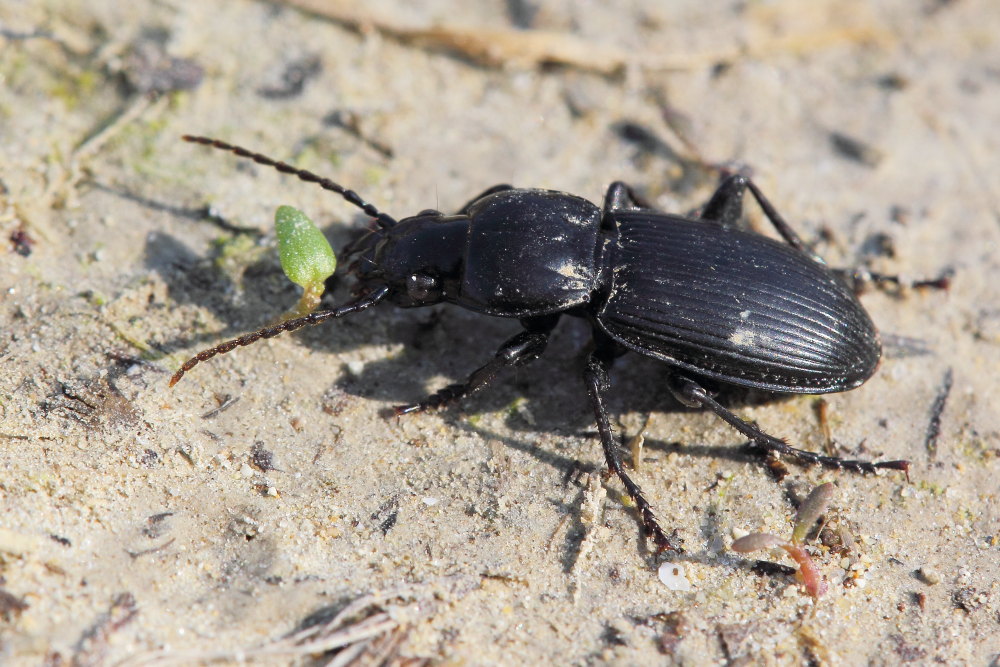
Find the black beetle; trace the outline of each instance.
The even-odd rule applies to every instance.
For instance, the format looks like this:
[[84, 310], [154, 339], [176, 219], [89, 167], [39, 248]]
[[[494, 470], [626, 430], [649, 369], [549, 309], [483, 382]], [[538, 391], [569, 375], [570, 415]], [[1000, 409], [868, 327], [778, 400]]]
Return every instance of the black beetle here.
[[[274, 335], [362, 311], [385, 300], [406, 308], [447, 302], [488, 315], [519, 319], [525, 330], [503, 343], [492, 359], [462, 382], [448, 386], [418, 403], [397, 408], [397, 415], [438, 407], [485, 387], [502, 369], [528, 363], [541, 354], [561, 314], [585, 318], [592, 327], [594, 344], [583, 373], [609, 468], [616, 473], [639, 509], [644, 527], [659, 550], [680, 550], [678, 537], [664, 533], [637, 484], [625, 472], [604, 403], [613, 359], [631, 350], [672, 366], [670, 390], [683, 405], [709, 409], [750, 440], [759, 451], [790, 455], [802, 461], [870, 473], [881, 468], [907, 471], [908, 461], [873, 462], [840, 459], [794, 448], [741, 419], [717, 401], [704, 385], [735, 385], [774, 392], [819, 394], [850, 390], [864, 383], [877, 369], [882, 351], [878, 332], [851, 287], [857, 274], [832, 270], [807, 247], [747, 176], [729, 175], [696, 217], [662, 213], [646, 205], [621, 181], [610, 185], [602, 208], [569, 193], [496, 185], [471, 201], [453, 216], [429, 209], [399, 222], [333, 181], [242, 148], [205, 137], [184, 136], [186, 140], [229, 151], [335, 192], [373, 218], [378, 226], [350, 246], [347, 252], [357, 283], [353, 302], [274, 325], [207, 349], [186, 362], [169, 381], [172, 386], [199, 362]], [[748, 188], [784, 242], [737, 228]], [[892, 277], [867, 275], [881, 281], [895, 281]]]

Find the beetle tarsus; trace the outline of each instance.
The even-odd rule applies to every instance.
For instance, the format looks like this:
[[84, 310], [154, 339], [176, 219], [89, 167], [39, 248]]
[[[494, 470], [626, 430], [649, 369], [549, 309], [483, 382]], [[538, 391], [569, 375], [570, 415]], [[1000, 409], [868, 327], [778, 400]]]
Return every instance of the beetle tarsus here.
[[808, 464], [817, 464], [833, 468], [845, 469], [863, 473], [873, 473], [880, 469], [900, 470], [908, 474], [909, 461], [872, 462], [868, 461], [844, 459], [833, 456], [827, 456], [792, 447], [783, 440], [770, 435], [761, 430], [756, 424], [745, 421], [720, 404], [701, 386], [689, 379], [677, 377], [673, 379], [672, 390], [687, 405], [696, 404], [710, 410], [750, 440], [754, 449], [764, 452], [771, 452], [791, 457]]
[[610, 387], [610, 380], [608, 370], [615, 354], [614, 349], [605, 344], [600, 344], [588, 359], [584, 371], [584, 380], [594, 411], [608, 467], [619, 477], [627, 492], [638, 508], [646, 534], [653, 540], [658, 554], [666, 551], [683, 552], [682, 542], [675, 532], [669, 537], [659, 524], [649, 503], [645, 498], [640, 487], [626, 473], [611, 426], [603, 395]]
[[931, 289], [944, 290], [946, 291], [950, 289], [954, 271], [950, 269], [944, 271], [937, 278], [913, 280], [896, 275], [878, 273], [860, 269], [833, 269], [834, 273], [857, 294], [862, 294], [871, 286], [884, 290]]

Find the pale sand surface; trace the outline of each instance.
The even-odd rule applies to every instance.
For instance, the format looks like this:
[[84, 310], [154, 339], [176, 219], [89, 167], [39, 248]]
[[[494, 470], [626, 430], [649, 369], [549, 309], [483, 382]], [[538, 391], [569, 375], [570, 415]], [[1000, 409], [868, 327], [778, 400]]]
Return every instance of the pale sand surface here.
[[[231, 662], [285, 635], [312, 613], [375, 595], [347, 624], [363, 621], [400, 655], [452, 664], [895, 664], [903, 662], [986, 665], [1000, 653], [1000, 420], [997, 407], [1000, 331], [1000, 8], [994, 0], [903, 0], [784, 2], [468, 3], [358, 2], [362, 26], [330, 21], [275, 2], [6, 1], [0, 7], [0, 232], [0, 590], [0, 664], [190, 664], [211, 653]], [[863, 297], [884, 334], [917, 339], [929, 353], [910, 356], [891, 346], [879, 374], [858, 391], [827, 396], [833, 438], [854, 454], [914, 461], [909, 484], [899, 473], [869, 477], [795, 466], [781, 484], [738, 451], [742, 440], [715, 417], [675, 410], [657, 364], [630, 355], [615, 368], [614, 426], [632, 436], [652, 412], [642, 467], [636, 474], [663, 523], [684, 538], [688, 592], [666, 588], [617, 480], [601, 483], [602, 456], [577, 368], [589, 332], [578, 322], [562, 322], [543, 358], [455, 409], [394, 419], [384, 411], [456, 380], [487, 359], [518, 324], [448, 308], [414, 312], [386, 308], [217, 358], [168, 391], [168, 375], [200, 348], [262, 325], [296, 301], [272, 251], [271, 216], [279, 204], [293, 204], [315, 218], [339, 250], [366, 223], [334, 194], [178, 140], [182, 133], [208, 134], [249, 146], [339, 180], [398, 217], [427, 208], [452, 209], [499, 182], [569, 191], [598, 202], [612, 179], [631, 181], [665, 210], [685, 211], [705, 201], [715, 181], [695, 160], [749, 164], [772, 201], [830, 261], [918, 277], [955, 269], [951, 291]], [[816, 545], [815, 558], [831, 590], [816, 603], [787, 575], [759, 575], [727, 548], [736, 533], [762, 530], [788, 535], [795, 500], [824, 480], [837, 485], [830, 525], [856, 543], [846, 556]], [[120, 83], [123, 69], [139, 87], [150, 85], [133, 54], [140, 41], [196, 63], [204, 75], [197, 88], [149, 102]], [[427, 43], [459, 31], [415, 32], [431, 26], [514, 28], [530, 23], [529, 45], [496, 46], [486, 67]], [[738, 411], [801, 447], [824, 447], [812, 396]], [[554, 68], [529, 61], [545, 30], [559, 35], [572, 64]], [[925, 443], [932, 407], [949, 368], [954, 376], [933, 455]], [[833, 148], [831, 131], [862, 140], [878, 152], [866, 164]], [[648, 128], [661, 143], [641, 148], [614, 129], [627, 120]], [[35, 242], [28, 258], [14, 253], [6, 240], [20, 228]], [[259, 664], [310, 664], [308, 655], [272, 654]], [[620, 57], [629, 65], [610, 76], [585, 69]], [[323, 122], [335, 110], [358, 131]]]

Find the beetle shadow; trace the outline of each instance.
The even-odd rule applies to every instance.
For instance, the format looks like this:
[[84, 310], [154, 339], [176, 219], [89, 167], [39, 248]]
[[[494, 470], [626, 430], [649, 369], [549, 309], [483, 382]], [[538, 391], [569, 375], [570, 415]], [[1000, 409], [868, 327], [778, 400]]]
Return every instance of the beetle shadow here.
[[[274, 252], [257, 246], [257, 236], [239, 234], [211, 247], [206, 255], [200, 255], [183, 241], [170, 234], [155, 232], [147, 236], [144, 251], [144, 265], [147, 271], [157, 274], [165, 285], [171, 303], [194, 306], [211, 314], [211, 319], [226, 323], [223, 328], [205, 332], [181, 331], [178, 335], [158, 341], [155, 346], [164, 355], [186, 349], [196, 351], [256, 330], [273, 323], [298, 302], [301, 290], [286, 278]], [[341, 353], [374, 342], [384, 344], [405, 343], [408, 335], [406, 327], [372, 339], [363, 329], [372, 325], [361, 316], [341, 319], [333, 325], [305, 329], [293, 335], [302, 343], [320, 352]], [[336, 291], [335, 297], [325, 296], [322, 308], [350, 299], [337, 284], [343, 282], [338, 274], [327, 283]], [[342, 229], [335, 232], [324, 230], [328, 238], [346, 236]], [[336, 326], [338, 335], [329, 335], [330, 326]], [[247, 255], [258, 256], [246, 262]]]
[[[334, 383], [337, 388], [351, 395], [398, 405], [412, 404], [420, 401], [447, 385], [465, 381], [471, 373], [492, 359], [502, 343], [523, 330], [517, 320], [486, 316], [446, 305], [417, 309], [398, 309], [387, 304], [372, 309], [372, 318], [378, 318], [376, 326], [363, 327], [364, 343], [378, 345], [402, 343], [390, 353], [365, 363], [362, 368], [351, 374], [344, 374]], [[583, 346], [579, 331], [567, 331], [561, 322], [546, 351], [539, 360], [526, 366], [502, 371], [490, 385], [458, 402], [441, 409], [445, 415], [474, 415], [513, 409], [525, 399], [561, 402], [574, 399], [585, 402], [586, 398], [576, 365], [565, 358], [567, 346]], [[573, 364], [569, 369], [561, 368], [568, 363]]]
[[[486, 440], [495, 440], [561, 472], [563, 476], [562, 488], [567, 489], [573, 483], [579, 488], [571, 499], [543, 491], [551, 504], [567, 516], [560, 558], [563, 571], [569, 574], [574, 568], [587, 533], [579, 514], [584, 495], [583, 488], [574, 482], [579, 473], [595, 473], [606, 469], [592, 411], [581, 381], [572, 390], [559, 393], [538, 392], [538, 385], [568, 372], [573, 378], [581, 364], [573, 364], [572, 369], [556, 369], [539, 361], [531, 367], [537, 369], [525, 378], [530, 406], [530, 420], [519, 410], [511, 410], [504, 419], [510, 433], [499, 433], [461, 416], [488, 403], [473, 399], [464, 411], [459, 405], [445, 411], [445, 418], [452, 427]], [[705, 411], [682, 406], [665, 388], [667, 369], [638, 354], [634, 360], [622, 362], [613, 373], [613, 388], [608, 401], [612, 416], [626, 412], [692, 413]], [[757, 464], [762, 472], [767, 472], [766, 455], [751, 447], [734, 432], [734, 443], [726, 445], [703, 445], [646, 437], [645, 450], [663, 459], [672, 452], [685, 457], [698, 457], [741, 464]], [[704, 545], [699, 550], [673, 556], [671, 560], [738, 567], [737, 558], [720, 562], [720, 548], [712, 547], [719, 539], [721, 528], [712, 525], [710, 517], [701, 529]], [[754, 391], [733, 387], [715, 387], [717, 400], [730, 407], [757, 405], [787, 400], [794, 395]], [[587, 439], [580, 446], [593, 446], [595, 450], [576, 456], [573, 450], [563, 453], [537, 443], [539, 433], [554, 433], [565, 437]], [[656, 554], [647, 540], [641, 540], [637, 546], [637, 554], [645, 560], [655, 560]], [[644, 531], [641, 516], [635, 508], [622, 505], [620, 509], [633, 520], [638, 531]], [[619, 446], [631, 435], [615, 428]], [[632, 474], [640, 478], [650, 473], [641, 471]]]
[[[235, 225], [208, 205], [191, 207], [152, 198], [121, 188], [90, 180], [87, 185], [104, 194], [124, 200], [155, 213], [164, 213], [193, 225], [214, 227], [226, 235], [221, 242], [210, 244], [207, 253], [198, 252], [178, 237], [158, 231], [147, 234], [143, 250], [143, 265], [146, 271], [158, 275], [165, 285], [171, 304], [192, 305], [211, 313], [217, 321], [228, 323], [223, 329], [205, 333], [185, 331], [174, 337], [149, 341], [149, 345], [165, 356], [183, 349], [214, 345], [232, 337], [253, 331], [272, 322], [297, 302], [300, 291], [284, 277], [275, 253], [260, 246], [260, 240], [266, 236], [259, 228]], [[322, 231], [335, 247], [345, 247], [369, 227], [368, 218], [359, 213], [348, 221], [335, 220]], [[357, 341], [331, 339], [328, 350], [339, 351], [356, 347]], [[250, 252], [259, 255], [258, 259], [245, 261]]]
[[[566, 575], [572, 572], [580, 556], [588, 531], [582, 520], [581, 509], [586, 497], [586, 490], [577, 480], [582, 473], [601, 474], [606, 468], [602, 455], [597, 461], [591, 453], [585, 463], [571, 453], [564, 454], [536, 444], [536, 438], [522, 438], [500, 433], [463, 421], [456, 422], [453, 427], [486, 440], [497, 441], [507, 447], [527, 454], [539, 462], [562, 472], [562, 485], [539, 491], [555, 509], [566, 516], [560, 555], [561, 566]], [[745, 446], [735, 445], [690, 445], [647, 438], [645, 445], [647, 451], [657, 451], [664, 455], [674, 451], [683, 456], [696, 456], [740, 463], [756, 463], [766, 470], [762, 456]], [[700, 528], [702, 546], [696, 552], [689, 547], [683, 554], [672, 554], [670, 561], [696, 563], [713, 566], [740, 567], [746, 566], [742, 558], [731, 557], [718, 547], [723, 530], [717, 518], [709, 514]], [[626, 513], [640, 535], [645, 533], [642, 518], [636, 507], [619, 503], [617, 510]], [[651, 563], [656, 563], [657, 553], [649, 540], [638, 540], [636, 547], [637, 556]], [[599, 452], [601, 447], [596, 429], [589, 433], [578, 429], [565, 435], [576, 437], [589, 437], [591, 445]], [[631, 473], [636, 479], [650, 473], [646, 472]], [[571, 498], [566, 498], [568, 489], [577, 487]], [[617, 480], [601, 483], [617, 485]], [[664, 524], [669, 533], [671, 526]]]
[[[366, 363], [357, 373], [342, 375], [333, 385], [346, 394], [403, 406], [418, 402], [444, 386], [465, 380], [469, 374], [492, 358], [500, 344], [523, 329], [515, 320], [488, 317], [446, 306], [412, 310], [385, 308], [376, 317], [389, 318], [389, 327], [358, 326], [365, 343], [380, 344], [403, 343], [399, 350]], [[581, 375], [591, 339], [590, 326], [581, 319], [567, 317], [555, 328], [545, 353], [533, 363], [501, 372], [494, 382], [466, 398], [439, 410], [454, 425], [484, 413], [505, 412], [505, 424], [512, 432], [550, 432], [597, 437], [593, 411]], [[704, 412], [681, 405], [668, 390], [670, 368], [665, 363], [632, 352], [619, 359], [612, 369], [612, 385], [606, 400], [611, 417], [629, 413], [675, 413]], [[722, 405], [732, 408], [761, 405], [790, 399], [793, 395], [758, 391], [700, 380]], [[318, 349], [332, 350], [322, 332], [307, 332], [300, 340]], [[692, 451], [696, 455], [715, 456], [725, 448]], [[477, 346], [462, 342], [474, 336]], [[578, 426], [567, 431], [568, 420]]]
[[294, 289], [280, 284], [268, 262], [264, 261], [253, 262], [244, 269], [239, 284], [254, 284], [253, 290], [241, 289], [234, 279], [235, 272], [228, 271], [226, 265], [225, 248], [218, 245], [213, 248], [207, 257], [199, 255], [184, 242], [169, 234], [154, 232], [147, 236], [144, 257], [146, 270], [158, 275], [165, 285], [170, 302], [181, 305], [192, 305], [209, 312], [215, 320], [230, 323], [221, 330], [199, 333], [188, 330], [181, 331], [177, 336], [161, 341], [157, 348], [168, 354], [187, 348], [219, 343], [228, 338], [253, 330], [266, 323], [274, 308], [267, 303], [295, 303]]

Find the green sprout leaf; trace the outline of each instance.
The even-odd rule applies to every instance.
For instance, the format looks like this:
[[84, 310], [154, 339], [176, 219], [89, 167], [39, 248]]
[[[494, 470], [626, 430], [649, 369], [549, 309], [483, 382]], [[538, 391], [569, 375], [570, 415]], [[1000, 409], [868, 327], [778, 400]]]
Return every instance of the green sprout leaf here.
[[303, 287], [326, 280], [336, 269], [336, 260], [333, 250], [322, 233], [304, 213], [290, 206], [282, 206], [277, 209], [275, 217], [281, 265], [285, 273], [291, 281]]
[[811, 528], [827, 510], [833, 495], [834, 487], [833, 483], [826, 483], [814, 488], [800, 506], [791, 542], [770, 533], [752, 533], [735, 540], [730, 547], [734, 552], [746, 554], [759, 550], [783, 549], [798, 565], [797, 576], [808, 594], [814, 598], [818, 598], [826, 592], [828, 587], [821, 574], [806, 549], [802, 546]]
[[336, 260], [334, 252], [323, 234], [305, 214], [290, 206], [281, 206], [276, 211], [275, 220], [279, 249], [280, 262], [284, 272], [290, 280], [305, 290], [296, 308], [289, 313], [289, 317], [298, 317], [309, 313], [317, 307], [324, 291], [325, 280], [336, 270]]

